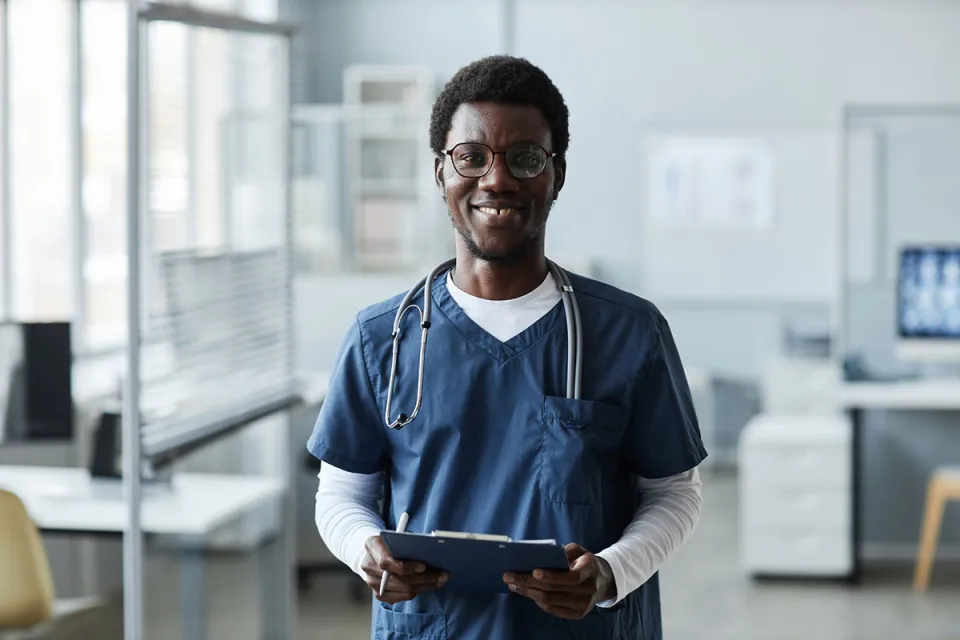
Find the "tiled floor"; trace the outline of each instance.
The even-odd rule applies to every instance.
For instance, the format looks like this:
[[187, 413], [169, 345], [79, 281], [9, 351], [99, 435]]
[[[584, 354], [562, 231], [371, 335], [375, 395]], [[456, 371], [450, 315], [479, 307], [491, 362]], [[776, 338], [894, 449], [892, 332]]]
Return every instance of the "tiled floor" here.
[[[914, 594], [910, 587], [910, 567], [868, 573], [862, 586], [853, 588], [840, 584], [757, 584], [743, 577], [738, 568], [735, 482], [732, 478], [705, 479], [705, 510], [699, 528], [684, 547], [662, 571], [665, 639], [675, 640], [960, 640], [960, 567], [937, 565], [931, 590], [923, 595]], [[212, 558], [208, 561], [207, 590], [210, 617], [209, 640], [255, 640], [259, 628], [256, 591], [256, 562], [249, 559]], [[369, 638], [369, 607], [351, 603], [343, 576], [318, 577], [299, 599], [299, 640], [364, 640]], [[176, 564], [153, 562], [147, 586], [147, 640], [175, 640], [180, 638], [177, 608], [179, 600]], [[119, 638], [105, 631], [95, 634], [97, 638]]]

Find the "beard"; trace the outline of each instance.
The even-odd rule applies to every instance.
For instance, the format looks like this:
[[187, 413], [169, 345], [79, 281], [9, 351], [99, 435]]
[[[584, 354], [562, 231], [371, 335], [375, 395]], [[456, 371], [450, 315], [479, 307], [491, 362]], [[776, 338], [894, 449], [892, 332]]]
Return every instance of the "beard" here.
[[505, 250], [496, 253], [483, 250], [471, 236], [468, 230], [458, 225], [448, 206], [448, 214], [452, 225], [464, 242], [466, 247], [473, 257], [481, 261], [503, 265], [518, 262], [532, 251], [540, 240], [552, 207], [551, 202], [543, 219], [542, 224], [526, 234], [515, 244]]

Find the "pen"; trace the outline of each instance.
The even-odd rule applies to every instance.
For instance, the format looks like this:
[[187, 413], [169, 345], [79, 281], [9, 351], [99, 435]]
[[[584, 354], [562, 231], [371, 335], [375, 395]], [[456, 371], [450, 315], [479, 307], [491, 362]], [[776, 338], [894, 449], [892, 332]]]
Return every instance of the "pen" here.
[[[409, 517], [407, 513], [403, 512], [400, 517], [397, 525], [396, 532], [403, 533], [407, 525]], [[389, 572], [384, 571], [380, 585], [379, 592], [379, 596], [382, 597], [384, 593], [389, 577]]]

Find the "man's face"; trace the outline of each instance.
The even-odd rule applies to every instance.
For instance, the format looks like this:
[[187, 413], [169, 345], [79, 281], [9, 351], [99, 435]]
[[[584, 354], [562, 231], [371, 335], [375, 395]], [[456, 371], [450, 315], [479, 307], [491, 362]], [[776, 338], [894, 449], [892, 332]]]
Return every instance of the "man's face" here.
[[565, 169], [561, 158], [548, 158], [542, 172], [532, 177], [522, 175], [538, 165], [538, 154], [553, 154], [552, 137], [547, 122], [536, 107], [482, 103], [462, 104], [454, 114], [446, 142], [446, 150], [469, 143], [481, 143], [495, 152], [492, 163], [485, 175], [478, 177], [464, 177], [461, 173], [481, 173], [484, 167], [484, 150], [465, 146], [458, 147], [454, 157], [446, 155], [436, 161], [435, 173], [438, 186], [446, 202], [453, 224], [466, 247], [474, 256], [487, 261], [509, 261], [525, 254], [543, 241], [544, 228], [552, 205], [563, 185]]

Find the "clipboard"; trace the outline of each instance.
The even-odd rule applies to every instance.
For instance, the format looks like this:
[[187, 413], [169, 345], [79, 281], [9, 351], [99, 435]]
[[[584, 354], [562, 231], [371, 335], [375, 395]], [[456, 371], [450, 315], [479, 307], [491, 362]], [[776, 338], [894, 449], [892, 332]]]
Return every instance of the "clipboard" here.
[[456, 589], [508, 593], [509, 589], [502, 579], [504, 572], [529, 573], [536, 569], [567, 571], [569, 567], [564, 548], [553, 541], [513, 541], [506, 537], [464, 534], [449, 532], [431, 534], [403, 533], [385, 530], [379, 534], [392, 555], [397, 560], [417, 561], [448, 574], [448, 580], [444, 586]]

